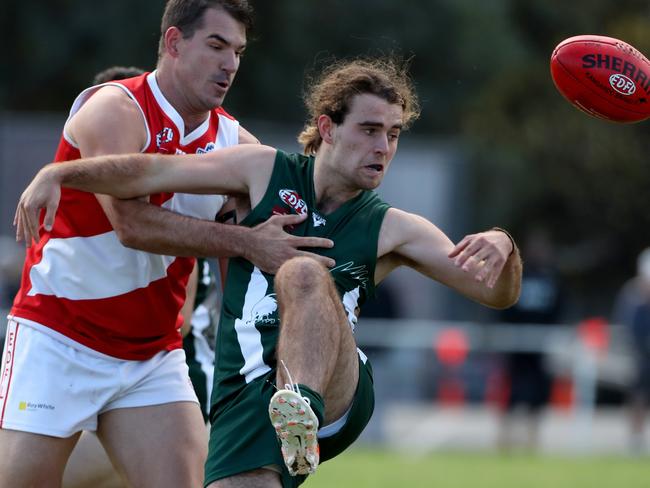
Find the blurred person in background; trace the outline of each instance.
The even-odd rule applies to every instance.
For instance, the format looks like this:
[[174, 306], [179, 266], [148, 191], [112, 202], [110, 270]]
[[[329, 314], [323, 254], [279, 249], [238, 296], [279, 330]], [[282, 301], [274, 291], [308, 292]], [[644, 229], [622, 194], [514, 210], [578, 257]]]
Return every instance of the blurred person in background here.
[[[5, 312], [9, 310], [13, 299], [20, 286], [20, 281], [22, 269], [22, 263], [24, 260], [24, 249], [16, 243], [15, 238], [8, 236], [0, 236], [0, 311]], [[4, 324], [0, 327], [0, 331], [4, 330]], [[0, 337], [4, 337], [1, 332]]]
[[[546, 367], [544, 352], [539, 350], [514, 351], [504, 355], [504, 365], [506, 397], [500, 417], [498, 443], [500, 448], [507, 450], [522, 445], [531, 451], [537, 448], [541, 412], [548, 403], [550, 396], [552, 379]], [[519, 300], [514, 306], [500, 312], [500, 318], [503, 322], [517, 324], [550, 325], [557, 324], [561, 316], [564, 297], [560, 276], [556, 267], [554, 246], [548, 231], [540, 227], [530, 228], [526, 234], [522, 250], [523, 270], [521, 293]], [[517, 441], [516, 429], [519, 409], [525, 425], [525, 441]], [[536, 343], [534, 347], [541, 348], [542, 344]]]
[[636, 276], [625, 283], [618, 295], [614, 306], [613, 323], [625, 325], [633, 357], [634, 375], [628, 397], [629, 409], [630, 449], [633, 454], [642, 454], [648, 448], [645, 444], [645, 427], [648, 405], [650, 398], [650, 248], [646, 248], [638, 255]]
[[116, 65], [107, 68], [99, 72], [94, 76], [93, 81], [94, 86], [106, 83], [112, 81], [122, 80], [139, 76], [145, 73], [144, 69], [137, 67]]
[[[303, 248], [332, 246], [327, 239], [295, 237], [283, 232], [283, 225], [300, 223], [302, 216], [275, 217], [252, 229], [218, 224], [213, 220], [225, 198], [218, 195], [200, 196], [164, 193], [142, 200], [123, 201], [107, 196], [64, 190], [59, 218], [53, 227], [43, 225], [24, 235], [28, 249], [21, 286], [9, 318], [0, 382], [0, 487], [59, 486], [67, 460], [82, 430], [95, 430], [121, 476], [135, 486], [199, 486], [203, 479], [203, 464], [207, 451], [204, 422], [187, 371], [179, 328], [183, 324], [179, 312], [185, 298], [185, 287], [197, 256], [231, 256], [244, 254], [264, 270], [273, 271], [287, 258], [308, 253]], [[94, 155], [139, 152], [178, 153], [204, 153], [243, 142], [257, 141], [220, 107], [238, 70], [252, 22], [252, 9], [246, 0], [168, 0], [163, 14], [157, 71], [83, 91], [74, 103], [55, 158], [58, 163]], [[313, 255], [329, 266], [332, 260]]]
[[275, 273], [265, 273], [247, 259], [235, 258], [230, 260], [217, 342], [217, 357], [211, 414], [210, 454], [206, 467], [206, 483], [211, 487], [295, 487], [317, 468], [321, 456], [325, 461], [341, 453], [358, 437], [372, 415], [374, 400], [371, 365], [357, 346], [352, 332], [366, 297], [374, 294], [375, 286], [401, 265], [410, 267], [484, 305], [499, 308], [511, 306], [520, 294], [521, 266], [518, 249], [507, 232], [495, 228], [466, 236], [456, 245], [438, 228], [425, 218], [388, 206], [373, 190], [379, 186], [396, 151], [400, 134], [419, 114], [417, 99], [406, 68], [393, 60], [359, 59], [330, 65], [313, 83], [305, 97], [310, 115], [300, 139], [306, 155], [290, 154], [267, 146], [241, 145], [204, 155], [170, 156], [151, 155], [107, 156], [60, 165], [47, 165], [23, 194], [17, 213], [20, 228], [34, 228], [38, 208], [47, 207], [45, 223], [54, 219], [60, 185], [127, 198], [167, 189], [246, 196], [251, 208], [241, 225], [253, 226], [275, 214], [298, 213], [310, 217], [291, 230], [298, 235], [330, 237], [337, 245], [319, 251], [335, 259], [338, 265], [330, 270], [309, 255], [290, 259]]
[[[15, 238], [8, 236], [0, 236], [0, 317], [5, 317], [10, 309], [13, 298], [20, 286], [22, 263], [24, 260], [24, 249], [16, 243]], [[0, 320], [0, 356], [2, 353], [6, 327], [6, 322]]]

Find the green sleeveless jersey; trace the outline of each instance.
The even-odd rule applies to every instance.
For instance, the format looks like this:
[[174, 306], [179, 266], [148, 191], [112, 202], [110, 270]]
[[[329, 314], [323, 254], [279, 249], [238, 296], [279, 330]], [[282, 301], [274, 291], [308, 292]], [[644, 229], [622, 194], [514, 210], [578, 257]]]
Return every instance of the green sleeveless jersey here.
[[[268, 219], [274, 214], [300, 213], [308, 215], [307, 219], [290, 231], [293, 235], [323, 237], [333, 240], [335, 245], [332, 249], [310, 249], [310, 251], [333, 258], [337, 266], [330, 271], [353, 329], [357, 319], [355, 312], [374, 292], [374, 279], [379, 231], [389, 205], [381, 200], [375, 192], [364, 191], [328, 215], [317, 210], [313, 178], [315, 158], [278, 151], [269, 185], [261, 201], [240, 224], [252, 227]], [[276, 368], [275, 350], [279, 331], [278, 308], [273, 285], [273, 275], [266, 274], [244, 258], [232, 258], [229, 263], [217, 336], [215, 372], [212, 400], [212, 411], [219, 413], [244, 385]]]

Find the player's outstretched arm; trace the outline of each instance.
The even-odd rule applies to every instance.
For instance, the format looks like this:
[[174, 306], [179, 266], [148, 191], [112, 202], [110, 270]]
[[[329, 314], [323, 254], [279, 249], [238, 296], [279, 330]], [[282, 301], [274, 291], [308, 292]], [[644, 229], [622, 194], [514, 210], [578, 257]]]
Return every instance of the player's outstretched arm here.
[[145, 154], [138, 153], [128, 154], [103, 155], [62, 163], [51, 163], [42, 168], [26, 191], [28, 197], [40, 191], [51, 193], [51, 188], [55, 185], [92, 193], [108, 195], [121, 199], [136, 198], [162, 192], [178, 192], [200, 194], [248, 194], [255, 184], [265, 187], [272, 171], [276, 150], [268, 146], [245, 144], [222, 149], [206, 154], [179, 155]]
[[436, 226], [422, 217], [396, 209], [390, 209], [387, 213], [380, 233], [379, 246], [379, 259], [376, 275], [376, 281], [380, 281], [391, 271], [401, 265], [406, 265], [482, 304], [495, 308], [506, 308], [514, 304], [519, 297], [522, 268], [518, 250], [508, 235], [500, 230], [491, 230], [466, 236], [456, 245]]
[[[236, 171], [218, 170], [220, 166], [206, 156], [165, 156], [136, 154], [127, 155], [103, 156], [61, 164], [51, 164], [42, 169], [22, 195], [17, 208], [14, 222], [17, 227], [17, 238], [31, 242], [32, 237], [38, 240], [39, 219], [40, 209], [45, 209], [44, 227], [51, 230], [59, 200], [61, 185], [80, 190], [126, 198], [164, 191], [176, 191], [198, 193], [248, 193], [252, 202], [257, 203], [263, 194], [268, 181], [255, 178], [245, 181], [246, 177], [239, 173], [248, 164], [254, 161], [253, 157], [242, 163]], [[138, 200], [123, 200], [110, 207], [114, 225], [137, 225], [133, 240], [121, 238], [123, 245], [162, 254], [189, 256], [245, 257], [264, 271], [274, 273], [284, 261], [296, 256], [310, 255], [329, 267], [335, 264], [330, 258], [315, 255], [302, 249], [313, 247], [328, 248], [333, 246], [332, 240], [313, 237], [296, 237], [285, 232], [283, 227], [300, 223], [306, 217], [296, 215], [276, 216], [251, 229], [226, 225], [179, 215]], [[236, 152], [247, 154], [264, 152], [268, 158], [269, 147], [248, 145], [220, 150], [224, 157]], [[253, 171], [257, 177], [264, 174], [263, 160]], [[227, 182], [213, 184], [205, 182], [218, 180]]]
[[[243, 175], [243, 166], [232, 171], [217, 164], [212, 159], [214, 154], [185, 156], [136, 155], [106, 156], [111, 153], [133, 153], [141, 148], [144, 140], [128, 137], [142, 129], [142, 119], [138, 111], [118, 89], [100, 89], [69, 122], [70, 132], [86, 159], [50, 165], [40, 172], [24, 193], [18, 205], [14, 221], [17, 228], [17, 240], [25, 239], [27, 246], [39, 239], [39, 217], [41, 209], [46, 209], [44, 227], [51, 230], [60, 195], [58, 183], [63, 182], [73, 188], [94, 192], [123, 245], [153, 253], [180, 256], [246, 257], [264, 271], [273, 273], [286, 259], [306, 253], [299, 248], [321, 247], [328, 248], [334, 244], [328, 239], [295, 237], [283, 231], [283, 226], [294, 224], [303, 217], [285, 216], [251, 229], [224, 225], [181, 215], [140, 200], [121, 200], [105, 193], [128, 197], [163, 191], [208, 192], [248, 192], [252, 201], [261, 197], [270, 176], [271, 166], [267, 177], [261, 166]], [[258, 145], [246, 145], [241, 151], [265, 151], [267, 156], [273, 151]], [[311, 255], [327, 266], [333, 266], [333, 260], [321, 256]], [[195, 168], [187, 171], [186, 158]], [[114, 139], [105, 135], [115, 134]]]

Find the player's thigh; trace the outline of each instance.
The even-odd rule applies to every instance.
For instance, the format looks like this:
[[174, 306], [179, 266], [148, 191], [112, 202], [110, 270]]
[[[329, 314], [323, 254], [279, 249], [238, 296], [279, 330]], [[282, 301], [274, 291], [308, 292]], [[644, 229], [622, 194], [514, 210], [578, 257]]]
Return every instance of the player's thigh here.
[[83, 432], [69, 459], [64, 472], [63, 483], [63, 488], [121, 488], [126, 486], [111, 463], [109, 458], [103, 447], [96, 436], [89, 432]]
[[357, 346], [351, 330], [345, 317], [341, 311], [342, 316], [339, 320], [338, 325], [341, 329], [341, 333], [338, 354], [332, 377], [323, 396], [325, 401], [326, 410], [325, 415], [326, 424], [332, 422], [340, 418], [348, 409], [353, 401], [358, 382], [359, 372]]
[[35, 486], [40, 488], [59, 487], [65, 464], [78, 438], [79, 433], [67, 438], [60, 438], [20, 431], [4, 429], [0, 429], [0, 488], [9, 488]]
[[280, 475], [275, 471], [262, 468], [228, 477], [209, 484], [207, 488], [282, 488]]
[[98, 435], [116, 468], [132, 485], [140, 487], [198, 487], [202, 486], [204, 464], [207, 454], [206, 428], [198, 404], [191, 402], [175, 402], [166, 404], [142, 407], [114, 409], [100, 415]]
[[320, 428], [318, 434], [321, 462], [324, 462], [340, 454], [352, 444], [359, 436], [368, 424], [373, 413], [375, 404], [372, 369], [369, 361], [363, 352], [358, 350], [358, 378], [357, 387], [352, 404], [343, 416], [335, 421]]

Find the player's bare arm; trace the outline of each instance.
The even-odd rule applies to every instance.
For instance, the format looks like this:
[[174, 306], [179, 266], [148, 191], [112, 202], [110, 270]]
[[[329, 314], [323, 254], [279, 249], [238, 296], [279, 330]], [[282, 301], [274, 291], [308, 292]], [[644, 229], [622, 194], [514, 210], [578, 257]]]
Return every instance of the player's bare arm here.
[[[139, 152], [145, 147], [147, 136], [143, 117], [136, 105], [119, 87], [107, 86], [98, 90], [65, 125], [64, 130], [67, 137], [78, 147], [83, 157], [103, 154]], [[33, 209], [29, 215], [19, 213], [21, 205], [20, 203], [14, 223], [17, 227], [17, 240], [25, 240], [28, 247], [33, 240], [38, 242], [38, 209]], [[97, 195], [98, 200], [119, 236], [121, 227], [118, 219], [120, 214], [114, 206], [121, 204], [107, 196]], [[59, 189], [44, 185], [38, 188], [41, 201], [47, 202], [46, 209], [52, 209], [53, 205], [58, 206]], [[50, 230], [53, 219], [53, 214], [46, 214], [45, 229]], [[123, 206], [126, 214], [126, 209], [136, 204], [127, 202]]]
[[456, 245], [439, 229], [425, 218], [396, 209], [390, 208], [387, 213], [381, 228], [378, 249], [378, 260], [375, 281], [379, 282], [398, 266], [405, 265], [411, 267], [425, 275], [458, 291], [469, 298], [493, 308], [505, 308], [515, 303], [518, 298], [521, 282], [521, 262], [518, 251], [507, 234], [498, 230], [491, 230], [467, 236]]
[[[161, 192], [181, 192], [203, 194], [243, 195], [255, 205], [260, 201], [266, 190], [273, 168], [276, 150], [259, 144], [246, 144], [227, 148], [207, 154], [170, 156], [158, 154], [127, 154], [105, 155], [68, 162], [64, 164], [52, 163], [42, 169], [21, 198], [21, 204], [31, 209], [31, 218], [35, 217], [42, 199], [61, 186], [94, 193], [108, 195], [117, 199], [131, 199]], [[45, 221], [52, 221], [52, 206], [49, 206]]]
[[[107, 87], [102, 89], [88, 101], [68, 124], [69, 134], [78, 145], [84, 157], [102, 155], [107, 161], [98, 174], [93, 176], [95, 169], [86, 159], [46, 166], [39, 174], [21, 197], [16, 213], [17, 239], [23, 239], [30, 245], [33, 238], [38, 238], [38, 217], [40, 208], [46, 208], [45, 225], [51, 227], [59, 196], [55, 183], [59, 170], [75, 182], [87, 178], [88, 186], [76, 186], [81, 190], [98, 194], [98, 198], [122, 243], [126, 246], [161, 254], [184, 256], [244, 256], [265, 271], [274, 272], [284, 260], [306, 253], [298, 247], [331, 247], [331, 241], [318, 238], [300, 238], [284, 233], [283, 226], [299, 223], [305, 216], [278, 216], [252, 229], [219, 224], [184, 216], [138, 200], [122, 200], [103, 194], [125, 185], [128, 172], [140, 169], [139, 162], [146, 161], [148, 155], [106, 156], [117, 153], [134, 153], [141, 150], [146, 139], [142, 116], [135, 106], [119, 88]], [[253, 185], [264, 173], [251, 171], [253, 178], [249, 183], [237, 186], [240, 182], [235, 178], [229, 187], [209, 188], [205, 184], [198, 190], [227, 193], [248, 190], [262, 192], [261, 186]], [[149, 155], [151, 159], [167, 163], [175, 158], [171, 156]], [[317, 257], [324, 265], [333, 266], [330, 258]], [[133, 137], [107, 137], [106, 134], [119, 134], [124, 132]], [[127, 195], [132, 196], [154, 193], [138, 190]], [[131, 158], [121, 166], [114, 163], [121, 158]], [[151, 171], [156, 165], [142, 164]], [[191, 175], [206, 176], [202, 171]], [[173, 173], [161, 172], [162, 177]], [[97, 179], [105, 182], [98, 184]]]
[[118, 199], [132, 199], [162, 192], [178, 192], [202, 194], [248, 195], [253, 203], [258, 202], [266, 190], [273, 168], [276, 150], [267, 146], [248, 144], [220, 149], [211, 153], [168, 156], [160, 154], [110, 154], [68, 162], [64, 164], [53, 163], [45, 167], [43, 171], [47, 186], [53, 184], [78, 190], [109, 195]]

